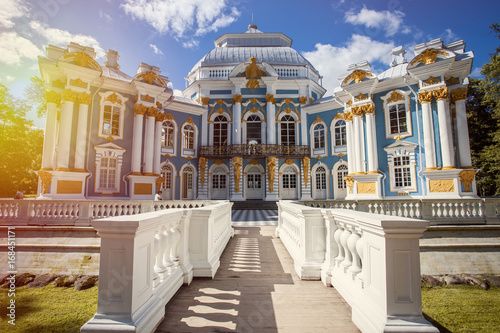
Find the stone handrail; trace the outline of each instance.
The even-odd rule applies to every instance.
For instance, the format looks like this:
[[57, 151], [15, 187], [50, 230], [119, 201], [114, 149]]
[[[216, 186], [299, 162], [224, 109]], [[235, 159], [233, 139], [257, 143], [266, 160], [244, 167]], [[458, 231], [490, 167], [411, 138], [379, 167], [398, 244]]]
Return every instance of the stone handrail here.
[[291, 202], [280, 201], [278, 205], [281, 212], [276, 233], [281, 239], [294, 261], [295, 270], [301, 279], [322, 280], [325, 285], [333, 285], [352, 308], [352, 320], [362, 332], [380, 332], [384, 331], [399, 332], [439, 332], [422, 317], [420, 281], [419, 239], [429, 225], [429, 221], [362, 212], [350, 211], [345, 209], [313, 208]]
[[47, 225], [63, 225], [90, 226], [90, 222], [94, 219], [116, 216], [130, 215], [167, 209], [178, 208], [191, 208], [204, 207], [213, 204], [213, 201], [205, 200], [189, 200], [184, 201], [180, 200], [164, 201], [140, 200], [24, 200], [2, 199], [0, 202], [0, 222], [11, 223], [18, 225], [40, 224]]
[[496, 224], [500, 223], [500, 198], [455, 199], [408, 199], [365, 200], [354, 200], [330, 201], [326, 200], [320, 201], [304, 201], [300, 203], [310, 207], [329, 208], [343, 208], [363, 212], [394, 216], [414, 218], [429, 220], [431, 225], [440, 224]]
[[209, 206], [194, 209], [178, 208], [127, 216], [127, 215], [93, 220], [92, 224], [101, 238], [98, 307], [96, 315], [82, 327], [81, 332], [152, 332], [165, 315], [165, 306], [183, 284], [188, 284], [197, 276], [214, 276], [220, 264], [220, 255], [234, 233], [231, 224], [231, 202], [222, 201]]

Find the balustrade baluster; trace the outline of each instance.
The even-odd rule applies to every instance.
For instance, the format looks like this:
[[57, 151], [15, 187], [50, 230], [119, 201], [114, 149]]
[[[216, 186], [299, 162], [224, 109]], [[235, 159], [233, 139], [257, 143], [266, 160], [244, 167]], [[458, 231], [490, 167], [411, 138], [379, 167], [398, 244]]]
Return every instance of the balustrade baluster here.
[[344, 248], [344, 254], [345, 252], [344, 260], [340, 264], [346, 268], [350, 267], [352, 264], [352, 254], [347, 244], [347, 241], [351, 234], [351, 232], [346, 228], [348, 227], [344, 227], [344, 229], [340, 237], [340, 242], [343, 248]]
[[165, 249], [163, 253], [163, 264], [167, 269], [169, 273], [172, 271], [172, 268], [174, 264], [172, 260], [171, 259], [171, 250], [173, 243], [173, 235], [169, 228], [167, 228], [163, 233], [165, 236], [166, 241], [166, 245]]
[[347, 241], [347, 245], [349, 249], [352, 256], [352, 264], [350, 268], [349, 267], [349, 272], [356, 274], [360, 272], [361, 270], [361, 265], [360, 258], [357, 252], [356, 245], [358, 241], [359, 241], [361, 237], [357, 234], [356, 235], [355, 230], [351, 229], [351, 234], [348, 238]]
[[337, 228], [334, 234], [334, 240], [338, 247], [338, 254], [335, 258], [335, 261], [338, 263], [343, 261], [345, 257], [345, 252], [343, 247], [340, 241], [341, 235], [343, 232], [343, 227], [339, 224], [337, 224]]
[[153, 271], [153, 280], [157, 280], [159, 277], [159, 273], [161, 273], [165, 271], [165, 267], [162, 266], [161, 237], [160, 233], [156, 231], [154, 238], [154, 251], [155, 263]]
[[484, 217], [483, 203], [482, 202], [478, 202], [477, 204], [478, 212], [478, 217]]
[[464, 215], [460, 213], [460, 206], [456, 201], [453, 205], [454, 209], [454, 216], [458, 218], [463, 218], [464, 216]]
[[171, 257], [174, 262], [175, 266], [175, 267], [179, 266], [178, 244], [178, 243], [180, 239], [182, 237], [178, 228], [180, 224], [176, 223], [178, 224], [173, 225], [171, 229], [172, 237], [172, 242]]

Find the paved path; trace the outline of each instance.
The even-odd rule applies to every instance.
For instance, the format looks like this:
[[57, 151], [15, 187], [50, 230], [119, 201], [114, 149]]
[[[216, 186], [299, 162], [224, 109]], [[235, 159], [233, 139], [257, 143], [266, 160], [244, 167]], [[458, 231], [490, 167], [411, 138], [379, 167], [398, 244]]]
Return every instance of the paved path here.
[[232, 226], [276, 226], [278, 223], [278, 212], [277, 208], [272, 210], [232, 210]]
[[231, 239], [221, 258], [221, 266], [214, 279], [196, 279], [188, 286], [183, 286], [166, 308], [165, 320], [159, 325], [157, 332], [243, 332], [248, 333], [295, 332], [299, 333], [338, 332], [360, 332], [351, 321], [350, 309], [334, 289], [325, 287], [320, 281], [301, 281], [293, 270], [293, 261], [279, 239], [274, 236], [275, 226], [263, 226], [261, 227], [235, 227], [235, 237]]

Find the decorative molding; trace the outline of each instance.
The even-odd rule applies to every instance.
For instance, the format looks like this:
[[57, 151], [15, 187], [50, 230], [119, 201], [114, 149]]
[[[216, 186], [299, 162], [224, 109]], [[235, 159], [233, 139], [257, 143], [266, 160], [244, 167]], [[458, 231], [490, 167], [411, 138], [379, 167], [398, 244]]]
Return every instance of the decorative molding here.
[[355, 103], [356, 102], [368, 99], [368, 95], [365, 95], [361, 93], [359, 95], [354, 98]]
[[242, 157], [233, 157], [233, 160], [232, 165], [234, 169], [235, 190], [236, 194], [240, 192], [240, 182], [242, 163]]
[[454, 180], [452, 179], [432, 179], [430, 180], [429, 181], [429, 191], [432, 192], [455, 192]]
[[136, 78], [141, 79], [143, 79], [146, 83], [151, 84], [152, 84], [157, 81], [161, 86], [165, 86], [165, 82], [161, 79], [158, 76], [158, 75], [151, 71], [144, 73], [142, 73], [136, 76]]
[[201, 99], [202, 105], [207, 106], [209, 105], [210, 99], [209, 97], [202, 97]]
[[40, 177], [42, 184], [43, 191], [42, 194], [50, 193], [49, 192], [49, 186], [51, 186], [52, 178], [52, 174], [48, 172], [44, 171], [39, 171], [38, 174], [39, 178]]
[[387, 98], [386, 102], [388, 103], [397, 102], [401, 100], [405, 101], [405, 97], [401, 94], [399, 93], [395, 90], [393, 90], [390, 95], [389, 98]]
[[427, 49], [414, 58], [410, 63], [411, 67], [417, 63], [421, 63], [426, 65], [429, 64], [433, 63], [437, 60], [437, 56], [439, 55], [443, 55], [447, 56], [448, 55], [446, 52], [434, 49]]
[[257, 159], [253, 159], [247, 164], [250, 165], [260, 165], [260, 164]]
[[134, 113], [137, 115], [144, 115], [148, 108], [142, 104], [135, 104], [134, 107]]
[[374, 182], [358, 182], [357, 185], [357, 193], [360, 194], [375, 194], [376, 192], [376, 183]]
[[289, 158], [283, 163], [289, 165], [290, 165], [294, 164], [293, 160]]
[[373, 103], [369, 103], [367, 104], [366, 104], [361, 107], [362, 111], [366, 114], [374, 114], [375, 110], [375, 105]]
[[455, 77], [451, 77], [447, 79], [445, 79], [445, 81], [447, 86], [452, 86], [460, 83], [459, 79]]
[[223, 161], [220, 159], [216, 159], [214, 163], [216, 165], [224, 165]]
[[150, 117], [156, 117], [156, 116], [158, 112], [157, 108], [153, 107], [148, 107], [146, 113], [147, 116]]
[[441, 79], [438, 77], [434, 77], [430, 76], [426, 81], [422, 81], [422, 85], [423, 87], [432, 85], [436, 84], [441, 83]]
[[343, 115], [339, 112], [341, 111], [338, 111], [337, 115], [335, 115], [334, 119], [343, 119]]
[[232, 99], [232, 103], [234, 104], [238, 103], [242, 103], [243, 98], [241, 94], [235, 94]]
[[353, 120], [353, 114], [350, 112], [344, 112], [343, 114], [343, 118], [345, 121], [349, 121], [352, 122]]
[[270, 103], [274, 104], [276, 103], [276, 99], [273, 94], [266, 94], [265, 97], [265, 99], [267, 103], [272, 102]]
[[70, 89], [66, 89], [64, 90], [63, 91], [63, 100], [66, 101], [72, 102], [74, 103], [77, 99], [79, 94]]
[[90, 105], [91, 103], [91, 99], [92, 99], [90, 94], [86, 93], [79, 93], [78, 96], [78, 102], [81, 104]]
[[86, 89], [87, 87], [87, 83], [83, 81], [79, 78], [72, 80], [71, 78], [70, 81], [70, 85], [75, 87], [84, 88]]
[[451, 101], [454, 102], [458, 101], [459, 100], [465, 100], [467, 97], [467, 88], [460, 88], [462, 89], [453, 90], [451, 93]]
[[141, 95], [141, 101], [149, 102], [150, 103], [154, 103], [155, 99], [152, 97], [148, 95]]
[[318, 114], [317, 117], [312, 124], [313, 125], [317, 124], [318, 123], [323, 122], [324, 124], [324, 122], [319, 116]]
[[351, 108], [351, 114], [354, 116], [361, 116], [363, 113], [363, 108], [360, 106], [355, 106]]
[[53, 103], [59, 105], [61, 102], [61, 94], [54, 91], [46, 91], [45, 94], [46, 99], [47, 103]]
[[119, 96], [115, 93], [113, 93], [104, 99], [104, 102], [108, 101], [114, 104], [122, 104], [122, 101]]
[[467, 192], [472, 192], [471, 187], [474, 180], [474, 177], [477, 171], [475, 170], [463, 170], [465, 171], [461, 171], [459, 175], [460, 179], [464, 186], [464, 191]]
[[309, 177], [309, 173], [310, 161], [309, 157], [303, 157], [302, 159], [303, 163], [303, 167], [304, 177], [305, 188], [307, 188]]
[[65, 89], [65, 85], [61, 80], [57, 79], [58, 80], [52, 81], [52, 87], [57, 88]]
[[301, 104], [303, 105], [307, 103], [307, 97], [305, 96], [301, 96], [300, 98], [299, 96], [299, 100], [300, 104]]
[[344, 84], [348, 82], [348, 81], [352, 79], [356, 82], [354, 83], [358, 83], [362, 81], [367, 77], [373, 77], [373, 74], [367, 71], [361, 70], [355, 70], [349, 75], [345, 78], [343, 82]]
[[418, 96], [420, 103], [429, 103], [432, 101], [433, 95], [432, 91], [423, 91], [419, 93], [418, 92]]
[[269, 182], [269, 189], [270, 193], [273, 193], [274, 191], [274, 186], [275, 168], [277, 163], [276, 161], [276, 157], [272, 156], [268, 157], [267, 158], [268, 178]]
[[442, 87], [432, 91], [433, 95], [434, 96], [436, 100], [446, 100], [448, 97], [449, 96], [447, 87]]

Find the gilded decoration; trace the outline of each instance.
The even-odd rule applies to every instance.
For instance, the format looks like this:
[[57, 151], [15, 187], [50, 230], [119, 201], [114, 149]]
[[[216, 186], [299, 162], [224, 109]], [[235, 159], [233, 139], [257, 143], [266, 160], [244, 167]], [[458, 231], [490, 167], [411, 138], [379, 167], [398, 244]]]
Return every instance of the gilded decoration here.
[[303, 166], [304, 178], [305, 188], [307, 188], [307, 186], [309, 178], [309, 173], [310, 161], [309, 157], [305, 157], [301, 160], [303, 161]]
[[174, 117], [169, 113], [168, 112], [165, 116], [165, 120], [169, 120], [174, 121]]
[[215, 103], [219, 105], [221, 105], [225, 104], [225, 101], [221, 99], [218, 99]]
[[471, 187], [474, 180], [474, 177], [476, 173], [476, 170], [464, 170], [466, 171], [461, 171], [459, 175], [461, 183], [462, 182], [463, 183], [465, 192], [472, 192]]
[[342, 153], [341, 153], [340, 152], [337, 156], [341, 158], [347, 155]]
[[443, 88], [439, 88], [432, 91], [434, 96], [436, 100], [443, 100], [447, 99], [449, 95], [448, 92], [448, 88], [446, 87], [441, 87]]
[[355, 106], [351, 108], [351, 114], [354, 116], [361, 116], [363, 113], [363, 108], [360, 106]]
[[87, 89], [87, 83], [83, 81], [79, 78], [78, 78], [74, 80], [71, 80], [70, 78], [70, 85], [73, 86]]
[[446, 52], [434, 49], [428, 49], [423, 52], [414, 58], [410, 63], [412, 66], [417, 63], [428, 64], [434, 63], [437, 59], [437, 55], [442, 55], [447, 56]]
[[400, 135], [397, 135], [393, 138], [398, 141], [399, 141], [403, 139], [404, 138]]
[[114, 104], [122, 104], [122, 101], [115, 92], [104, 99], [105, 102], [108, 101]]
[[89, 105], [91, 102], [91, 95], [87, 93], [82, 93], [78, 94], [78, 102], [81, 104]]
[[285, 159], [287, 160], [283, 163], [289, 165], [290, 165], [294, 164], [293, 160], [289, 158], [290, 159]]
[[307, 103], [307, 97], [305, 96], [301, 96], [300, 98], [299, 96], [299, 100], [300, 104], [301, 104], [303, 105]]
[[290, 107], [286, 107], [283, 111], [284, 112], [288, 114], [289, 114], [293, 111]]
[[462, 89], [458, 89], [451, 92], [451, 98], [452, 102], [454, 102], [460, 100], [465, 100], [467, 96], [467, 88], [460, 88]]
[[352, 100], [350, 100], [347, 102], [347, 106], [350, 107], [352, 104], [353, 103]]
[[202, 97], [201, 99], [202, 105], [207, 106], [209, 105], [210, 99], [209, 97]]
[[64, 89], [65, 88], [65, 84], [60, 80], [58, 79], [54, 81], [52, 81], [52, 87]]
[[361, 93], [359, 95], [355, 97], [355, 102], [356, 102], [368, 99], [368, 95], [365, 95]]
[[76, 54], [74, 58], [75, 62], [78, 66], [85, 67], [93, 60], [90, 56], [82, 52], [83, 53], [80, 53]]
[[349, 121], [352, 122], [353, 120], [353, 114], [350, 112], [344, 112], [343, 114], [343, 118], [345, 121]]
[[159, 102], [157, 100], [156, 105], [158, 109], [162, 109], [163, 107], [163, 105]]
[[166, 180], [165, 179], [164, 177], [158, 177], [156, 180], [156, 190], [158, 193], [161, 189], [161, 187], [162, 183]]
[[452, 86], [460, 83], [459, 79], [455, 77], [450, 77], [449, 79], [445, 79], [447, 87], [448, 86]]
[[111, 142], [115, 140], [115, 138], [114, 137], [110, 135], [111, 136], [106, 137], [105, 139]]
[[148, 108], [142, 104], [135, 104], [134, 107], [134, 113], [137, 115], [144, 115], [146, 112]]
[[39, 178], [40, 177], [42, 184], [43, 191], [42, 194], [50, 193], [49, 192], [49, 186], [51, 186], [52, 178], [52, 174], [48, 172], [44, 171], [39, 171], [38, 174]]
[[344, 177], [344, 181], [345, 181], [350, 193], [352, 194], [353, 192], [354, 183], [354, 179], [355, 178], [347, 176], [349, 177]]
[[250, 108], [249, 111], [249, 112], [254, 113], [260, 112], [259, 111], [259, 109], [258, 108], [254, 106], [255, 107]]
[[144, 73], [137, 75], [138, 80], [139, 79], [143, 79], [146, 83], [151, 84], [153, 84], [156, 80], [161, 86], [165, 86], [165, 85], [164, 81], [157, 76], [154, 72], [151, 71], [149, 72]]
[[153, 107], [148, 107], [146, 111], [146, 115], [149, 117], [156, 117], [158, 111], [157, 108]]
[[200, 177], [201, 189], [202, 187], [203, 189], [206, 178], [205, 180], [205, 173], [207, 164], [207, 160], [205, 157], [201, 157], [199, 159], [200, 173]]
[[256, 160], [258, 159], [252, 159], [249, 164], [250, 165], [260, 165], [260, 163]]
[[156, 121], [159, 122], [163, 122], [165, 120], [166, 116], [165, 114], [164, 114], [160, 111], [158, 111], [155, 117]]
[[440, 83], [441, 82], [440, 78], [430, 76], [427, 80], [422, 82], [422, 86], [428, 86]]
[[234, 104], [238, 103], [242, 103], [243, 98], [241, 94], [235, 94], [232, 99], [232, 103]]
[[46, 91], [45, 94], [47, 103], [53, 103], [59, 105], [61, 102], [61, 95], [58, 93], [54, 91]]
[[319, 116], [318, 114], [317, 117], [312, 124], [313, 125], [317, 124], [318, 123], [323, 122], [323, 121]]
[[343, 116], [340, 112], [339, 110], [337, 114], [334, 118], [335, 119], [343, 119]]
[[311, 103], [315, 100], [311, 97], [309, 99], [310, 104]]
[[216, 159], [214, 163], [216, 165], [223, 165], [224, 164], [221, 159]]
[[363, 105], [361, 108], [365, 114], [374, 114], [375, 110], [375, 105], [373, 103], [370, 103]]
[[240, 182], [242, 163], [242, 157], [233, 157], [233, 161], [232, 165], [234, 169], [235, 190], [236, 194], [240, 192]]
[[166, 159], [170, 159], [168, 158], [173, 157], [169, 154], [165, 154], [163, 155]]
[[454, 180], [452, 179], [432, 179], [434, 180], [429, 180], [429, 191], [432, 192], [455, 192]]
[[433, 95], [432, 91], [423, 91], [419, 93], [418, 92], [418, 96], [420, 103], [429, 103], [432, 101]]
[[260, 87], [260, 85], [258, 81], [262, 76], [266, 76], [266, 73], [260, 69], [256, 63], [257, 59], [255, 57], [251, 57], [250, 60], [250, 64], [245, 70], [245, 75], [248, 80], [246, 87], [250, 89], [252, 92], [256, 90], [255, 89]]
[[387, 103], [389, 103], [396, 102], [401, 100], [405, 100], [405, 97], [401, 94], [395, 90], [391, 92], [391, 94], [387, 100], [386, 99]]
[[269, 103], [269, 102], [273, 104], [277, 103], [276, 102], [276, 99], [273, 94], [266, 94], [265, 97], [266, 102]]
[[268, 178], [269, 182], [269, 189], [270, 193], [273, 193], [274, 191], [274, 186], [275, 168], [277, 163], [276, 161], [276, 157], [272, 156], [271, 157], [267, 157]]
[[357, 186], [357, 190], [358, 194], [375, 194], [376, 192], [376, 183], [374, 182], [370, 182], [362, 183], [358, 182]]
[[69, 89], [65, 89], [64, 91], [63, 89], [63, 100], [66, 101], [72, 102], [74, 103], [77, 99], [79, 94]]
[[150, 103], [154, 103], [154, 98], [148, 95], [141, 95], [141, 101], [149, 102]]
[[362, 81], [367, 77], [369, 76], [372, 77], [373, 75], [372, 73], [362, 70], [355, 70], [348, 76], [347, 76], [343, 82], [344, 84], [351, 80], [351, 79], [355, 81], [355, 83], [358, 83]]

